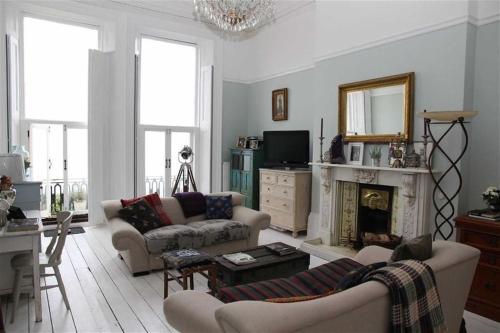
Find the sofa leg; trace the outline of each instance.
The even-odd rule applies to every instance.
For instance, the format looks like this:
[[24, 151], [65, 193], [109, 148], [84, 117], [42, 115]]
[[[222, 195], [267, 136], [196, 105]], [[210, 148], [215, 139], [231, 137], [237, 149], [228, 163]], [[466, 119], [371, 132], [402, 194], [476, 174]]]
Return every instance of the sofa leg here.
[[136, 277], [148, 275], [151, 273], [148, 271], [142, 271], [144, 272], [139, 272], [133, 273], [133, 276]]

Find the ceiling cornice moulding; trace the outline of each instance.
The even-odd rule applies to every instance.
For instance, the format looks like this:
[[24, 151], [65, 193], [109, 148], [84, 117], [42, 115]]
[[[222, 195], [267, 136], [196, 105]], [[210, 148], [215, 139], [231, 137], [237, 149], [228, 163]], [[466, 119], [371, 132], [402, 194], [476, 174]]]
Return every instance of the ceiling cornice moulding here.
[[500, 21], [500, 14], [497, 14], [479, 19], [471, 16], [464, 16], [453, 19], [402, 33], [389, 36], [353, 47], [337, 51], [320, 56], [315, 57], [312, 64], [290, 69], [285, 71], [277, 72], [272, 74], [246, 79], [241, 79], [226, 77], [223, 79], [227, 81], [245, 84], [251, 84], [260, 82], [298, 72], [309, 69], [314, 68], [315, 64], [319, 62], [353, 53], [394, 42], [445, 29], [461, 24], [466, 23], [472, 24], [476, 27], [495, 22]]

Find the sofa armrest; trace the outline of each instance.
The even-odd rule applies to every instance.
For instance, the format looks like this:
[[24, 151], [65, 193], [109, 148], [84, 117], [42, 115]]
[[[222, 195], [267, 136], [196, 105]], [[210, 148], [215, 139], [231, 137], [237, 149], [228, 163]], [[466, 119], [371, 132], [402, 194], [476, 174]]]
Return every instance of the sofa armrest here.
[[368, 265], [374, 263], [384, 261], [388, 261], [391, 256], [393, 251], [379, 246], [367, 246], [357, 253], [353, 259], [358, 262], [364, 265]]
[[197, 291], [180, 291], [171, 295], [164, 301], [163, 306], [164, 315], [171, 326], [181, 332], [222, 332], [215, 319], [215, 310], [224, 304], [214, 297], [203, 292]]
[[133, 246], [137, 246], [147, 252], [144, 238], [142, 234], [135, 228], [130, 224], [126, 222], [120, 218], [115, 217], [108, 221], [111, 227], [112, 241], [113, 246], [119, 251], [125, 251], [129, 250]]
[[121, 201], [119, 200], [106, 200], [101, 202], [101, 207], [102, 207], [107, 220], [109, 221], [113, 218], [118, 216], [118, 211], [122, 208]]
[[238, 221], [244, 223], [248, 225], [253, 229], [260, 230], [264, 230], [269, 227], [271, 218], [269, 214], [251, 209], [243, 206], [233, 206], [233, 220]]

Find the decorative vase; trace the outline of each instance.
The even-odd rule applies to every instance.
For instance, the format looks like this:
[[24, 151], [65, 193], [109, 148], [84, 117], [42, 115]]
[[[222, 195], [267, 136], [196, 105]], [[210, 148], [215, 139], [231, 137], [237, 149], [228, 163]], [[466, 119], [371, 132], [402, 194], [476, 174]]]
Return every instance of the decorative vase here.
[[371, 165], [374, 167], [380, 167], [380, 159], [371, 158]]
[[7, 217], [9, 213], [10, 204], [4, 199], [0, 199], [0, 228], [1, 228], [6, 225], [7, 221]]
[[497, 204], [489, 204], [489, 209], [493, 211], [500, 211], [500, 203], [495, 203]]
[[16, 191], [15, 189], [12, 189], [8, 190], [4, 190], [0, 191], [0, 199], [5, 199], [11, 206], [14, 202], [16, 197]]

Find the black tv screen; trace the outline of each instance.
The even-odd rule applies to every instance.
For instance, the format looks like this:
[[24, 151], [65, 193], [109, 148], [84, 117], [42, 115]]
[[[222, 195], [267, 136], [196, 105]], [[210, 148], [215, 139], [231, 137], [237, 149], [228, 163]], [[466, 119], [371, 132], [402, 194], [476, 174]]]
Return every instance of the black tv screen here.
[[264, 131], [264, 144], [265, 166], [270, 167], [307, 167], [309, 160], [309, 131]]

